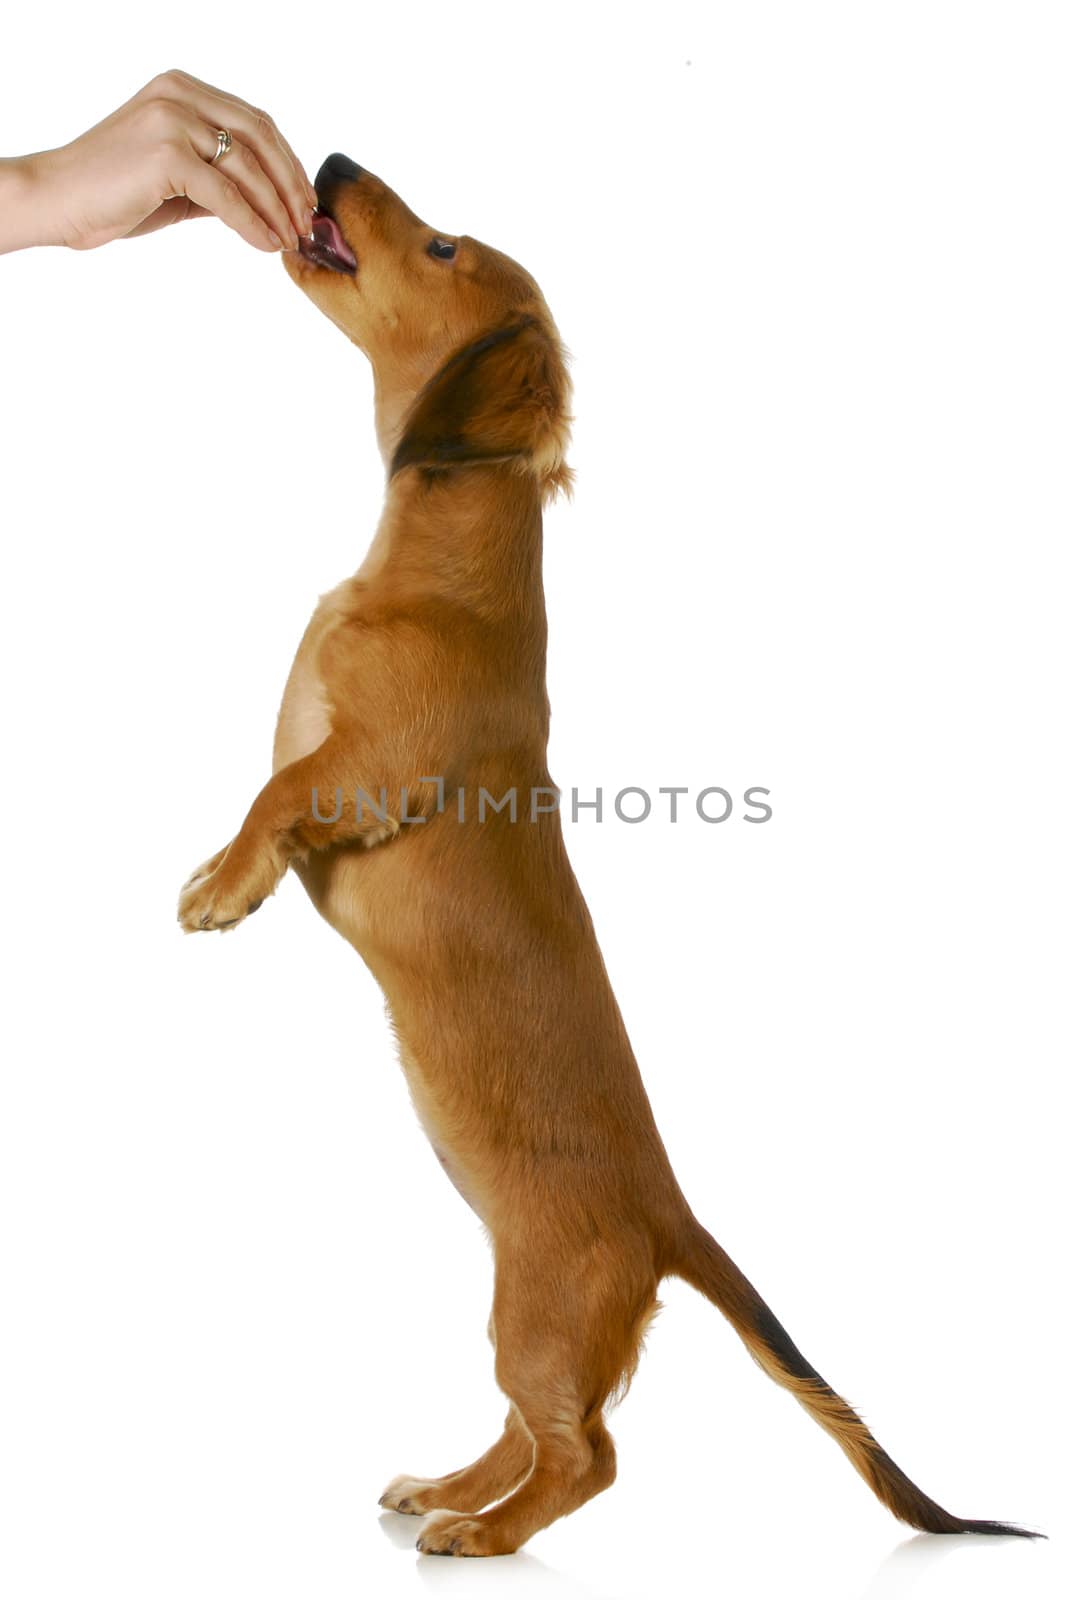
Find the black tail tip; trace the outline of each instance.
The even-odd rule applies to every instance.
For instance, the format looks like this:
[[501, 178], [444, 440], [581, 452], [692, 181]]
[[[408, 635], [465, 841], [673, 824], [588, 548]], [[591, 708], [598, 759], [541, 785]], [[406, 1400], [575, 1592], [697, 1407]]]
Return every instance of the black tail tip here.
[[1031, 1539], [1047, 1539], [1047, 1534], [1010, 1523], [988, 1520], [964, 1520], [956, 1531], [963, 1533], [1013, 1537]]

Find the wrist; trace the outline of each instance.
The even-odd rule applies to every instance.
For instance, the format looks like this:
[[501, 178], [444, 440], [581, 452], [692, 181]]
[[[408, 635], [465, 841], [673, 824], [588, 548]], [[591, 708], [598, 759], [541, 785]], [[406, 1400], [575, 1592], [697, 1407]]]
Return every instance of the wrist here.
[[48, 159], [52, 152], [42, 152], [32, 155], [0, 159], [0, 254], [35, 246], [60, 243], [60, 239], [51, 224], [49, 202]]

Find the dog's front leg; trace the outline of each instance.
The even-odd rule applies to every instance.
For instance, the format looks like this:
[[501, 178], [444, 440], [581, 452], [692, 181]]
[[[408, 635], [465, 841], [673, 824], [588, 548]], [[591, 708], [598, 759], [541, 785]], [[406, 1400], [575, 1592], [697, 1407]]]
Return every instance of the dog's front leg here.
[[238, 834], [229, 845], [201, 865], [184, 886], [179, 899], [178, 919], [185, 931], [212, 931], [233, 928], [271, 896], [293, 859], [317, 849], [360, 840], [370, 846], [395, 835], [402, 820], [414, 820], [435, 810], [441, 798], [435, 780], [416, 781], [391, 791], [379, 784], [374, 788], [369, 775], [377, 764], [362, 746], [333, 733], [317, 750], [277, 772], [257, 796]]

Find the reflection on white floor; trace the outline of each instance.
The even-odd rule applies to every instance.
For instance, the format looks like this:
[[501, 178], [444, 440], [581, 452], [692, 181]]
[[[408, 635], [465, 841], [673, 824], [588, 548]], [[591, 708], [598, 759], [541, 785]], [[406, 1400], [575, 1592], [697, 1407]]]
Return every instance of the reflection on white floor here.
[[[800, 1569], [790, 1548], [775, 1565], [756, 1559], [738, 1541], [698, 1537], [699, 1529], [681, 1524], [665, 1531], [674, 1541], [663, 1564], [658, 1549], [638, 1549], [638, 1582], [626, 1588], [579, 1580], [524, 1549], [512, 1556], [483, 1561], [415, 1556], [413, 1572], [423, 1587], [442, 1594], [479, 1597], [507, 1591], [539, 1593], [565, 1600], [633, 1600], [665, 1590], [673, 1594], [707, 1582], [722, 1583], [737, 1596], [797, 1600], [804, 1594], [825, 1593], [850, 1600], [925, 1600], [934, 1595], [949, 1600], [1012, 1600], [1050, 1600], [1063, 1594], [1059, 1560], [1049, 1553], [1050, 1545], [986, 1536], [940, 1537], [917, 1533], [898, 1540], [863, 1588], [845, 1587], [846, 1541], [833, 1531], [828, 1587], [814, 1587], [807, 1560]], [[384, 1538], [400, 1552], [413, 1551], [420, 1520], [385, 1512], [379, 1519]], [[592, 1548], [583, 1564], [590, 1574], [601, 1568], [598, 1552]], [[392, 1593], [404, 1593], [411, 1587], [403, 1570]]]

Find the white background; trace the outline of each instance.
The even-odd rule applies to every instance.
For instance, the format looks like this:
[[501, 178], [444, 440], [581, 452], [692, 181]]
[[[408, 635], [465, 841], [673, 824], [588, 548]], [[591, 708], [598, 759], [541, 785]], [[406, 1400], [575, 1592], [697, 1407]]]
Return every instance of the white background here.
[[1072, 1519], [1067, 1078], [1070, 1067], [1071, 776], [1072, 24], [1064, 5], [929, 2], [892, 4], [221, 7], [184, 18], [133, 4], [23, 8], [7, 23], [0, 69], [0, 150], [13, 154], [65, 142], [173, 64], [269, 107], [309, 168], [338, 148], [385, 177], [433, 227], [487, 239], [535, 272], [575, 359], [577, 497], [546, 520], [554, 775], [563, 787], [769, 786], [772, 823], [577, 823], [568, 840], [671, 1155], [688, 1199], [762, 1290], [799, 1344], [924, 1488], [960, 1514], [1022, 1519], [1051, 1533], [1050, 1544], [914, 1538], [878, 1506], [830, 1441], [756, 1369], [711, 1306], [672, 1282], [631, 1395], [613, 1418], [621, 1475], [613, 1489], [506, 1561], [453, 1563], [414, 1555], [415, 1521], [379, 1514], [376, 1496], [392, 1474], [454, 1469], [491, 1442], [503, 1412], [484, 1335], [492, 1272], [480, 1226], [447, 1184], [412, 1115], [373, 979], [288, 880], [257, 917], [227, 938], [182, 938], [173, 905], [188, 871], [230, 837], [267, 774], [275, 712], [294, 649], [316, 597], [359, 564], [383, 489], [366, 362], [264, 257], [210, 220], [88, 254], [40, 250], [0, 260], [3, 409], [4, 1034], [0, 1108], [0, 1587], [14, 1599], [538, 1593], [620, 1600], [657, 1593], [846, 1598], [1060, 1594]]

